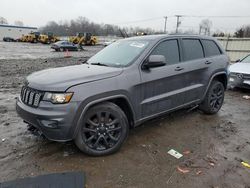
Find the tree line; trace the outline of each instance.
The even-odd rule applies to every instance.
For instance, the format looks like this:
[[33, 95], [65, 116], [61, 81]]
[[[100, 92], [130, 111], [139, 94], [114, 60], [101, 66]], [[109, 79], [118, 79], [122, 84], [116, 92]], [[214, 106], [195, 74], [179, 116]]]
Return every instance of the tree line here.
[[246, 37], [250, 37], [250, 25], [245, 25], [247, 26], [244, 26], [238, 29], [234, 34], [235, 37], [241, 38]]
[[[160, 34], [164, 32], [157, 30], [155, 30], [150, 28], [130, 27], [122, 27], [122, 28], [116, 25], [108, 24], [99, 24], [89, 21], [87, 18], [83, 17], [77, 17], [79, 18], [73, 20], [67, 21], [62, 21], [58, 22], [52, 21], [48, 22], [45, 26], [40, 28], [40, 31], [45, 33], [48, 32], [52, 32], [57, 35], [60, 36], [69, 36], [74, 35], [79, 32], [89, 32], [94, 34], [95, 35], [103, 36], [114, 35], [118, 36], [135, 35], [137, 32], [151, 34]], [[235, 31], [233, 35], [229, 35], [237, 38], [250, 37], [250, 25], [246, 25], [241, 27]], [[210, 31], [212, 24], [212, 22], [208, 20], [203, 20], [200, 24], [200, 28], [199, 33], [200, 34], [210, 35]], [[226, 33], [222, 32], [216, 32], [212, 35], [216, 37], [221, 37], [228, 36]], [[182, 33], [186, 33], [188, 32], [184, 32]]]
[[[78, 17], [77, 19], [73, 19], [68, 21], [67, 20], [58, 22], [52, 21], [48, 22], [44, 27], [39, 28], [39, 31], [43, 33], [52, 32], [56, 35], [61, 36], [72, 36], [79, 32], [89, 32], [95, 35], [104, 36], [113, 35], [125, 37], [135, 35], [137, 32], [151, 34], [160, 34], [164, 32], [156, 30], [150, 28], [130, 27], [120, 27], [116, 25], [108, 24], [99, 24], [92, 22], [88, 19], [84, 17]], [[217, 32], [213, 33], [213, 37], [220, 37], [231, 36], [239, 38], [250, 37], [250, 24], [241, 27], [236, 30], [233, 34], [227, 34], [223, 32]], [[202, 20], [200, 24], [199, 34], [210, 35], [210, 31], [212, 24], [212, 22], [208, 20]], [[6, 18], [0, 16], [0, 24], [9, 24]], [[24, 26], [24, 22], [18, 20], [13, 24], [20, 26]], [[185, 31], [181, 33], [192, 33], [195, 31]]]
[[213, 34], [214, 37], [229, 37], [244, 38], [249, 38], [250, 36], [250, 25], [246, 25], [244, 26], [243, 26], [237, 29], [233, 34], [234, 35], [223, 33], [225, 32], [218, 32]]
[[45, 26], [40, 28], [39, 30], [43, 33], [49, 32], [53, 32], [55, 35], [62, 36], [70, 36], [74, 35], [79, 32], [89, 32], [95, 35], [104, 36], [112, 35], [121, 36], [133, 35], [137, 32], [143, 32], [149, 34], [159, 33], [159, 31], [156, 31], [150, 28], [129, 27], [118, 27], [117, 25], [105, 24], [99, 24], [89, 21], [87, 18], [83, 17], [78, 17], [77, 19], [73, 19], [69, 21], [62, 21], [58, 22], [52, 21], [48, 22]]

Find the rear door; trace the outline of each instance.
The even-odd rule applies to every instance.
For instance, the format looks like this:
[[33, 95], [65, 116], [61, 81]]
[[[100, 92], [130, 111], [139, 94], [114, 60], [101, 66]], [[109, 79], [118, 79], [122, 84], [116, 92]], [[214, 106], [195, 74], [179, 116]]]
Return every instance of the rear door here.
[[205, 54], [206, 58], [206, 63], [208, 67], [208, 69], [206, 73], [206, 77], [209, 78], [216, 72], [219, 71], [225, 71], [225, 67], [228, 61], [228, 58], [224, 55], [222, 55], [222, 51], [221, 50], [218, 46], [214, 40], [204, 39], [201, 40], [204, 47]]
[[182, 71], [185, 72], [184, 77], [180, 78], [185, 80], [186, 84], [186, 87], [182, 89], [185, 91], [184, 98], [184, 103], [188, 104], [189, 103], [198, 102], [203, 97], [209, 78], [206, 73], [209, 67], [209, 64], [205, 57], [204, 50], [204, 49], [200, 40], [201, 39], [195, 38], [182, 38], [181, 41], [182, 52], [183, 57], [183, 61], [181, 65]]

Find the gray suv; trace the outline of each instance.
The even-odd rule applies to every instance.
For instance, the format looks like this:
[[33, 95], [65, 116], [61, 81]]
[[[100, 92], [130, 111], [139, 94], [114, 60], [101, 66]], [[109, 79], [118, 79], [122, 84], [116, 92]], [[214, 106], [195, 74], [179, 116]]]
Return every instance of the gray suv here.
[[80, 65], [43, 70], [32, 74], [28, 76], [16, 104], [17, 113], [29, 124], [41, 131], [48, 139], [56, 141], [65, 141], [74, 140], [80, 150], [90, 155], [98, 156], [112, 153], [117, 151], [128, 136], [129, 129], [158, 116], [185, 107], [199, 106], [200, 110], [207, 114], [213, 114], [219, 111], [223, 103], [225, 90], [227, 86], [227, 68], [230, 60], [215, 39], [209, 37], [182, 35], [153, 35], [147, 36], [135, 37], [117, 41], [102, 50], [85, 63]]

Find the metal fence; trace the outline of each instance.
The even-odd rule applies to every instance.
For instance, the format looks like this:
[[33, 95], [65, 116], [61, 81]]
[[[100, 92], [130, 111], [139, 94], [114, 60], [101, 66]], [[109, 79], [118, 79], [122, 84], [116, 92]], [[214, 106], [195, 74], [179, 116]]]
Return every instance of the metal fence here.
[[221, 44], [224, 48], [229, 56], [232, 62], [234, 62], [239, 59], [243, 58], [245, 56], [250, 53], [250, 38], [236, 38], [222, 37], [218, 37], [217, 39]]

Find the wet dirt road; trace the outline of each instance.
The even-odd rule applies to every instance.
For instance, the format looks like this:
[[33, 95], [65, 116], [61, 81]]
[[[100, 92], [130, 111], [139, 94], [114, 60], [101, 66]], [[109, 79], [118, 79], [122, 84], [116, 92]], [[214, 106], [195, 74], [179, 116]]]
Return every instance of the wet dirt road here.
[[[79, 64], [83, 61], [85, 56], [89, 56], [88, 52], [84, 52], [78, 56], [70, 58], [26, 59], [10, 59], [0, 60], [0, 182], [28, 176], [32, 176], [54, 172], [77, 171], [85, 171], [87, 179], [87, 187], [163, 187], [178, 188], [182, 187], [241, 188], [250, 188], [250, 169], [242, 166], [239, 161], [243, 160], [250, 163], [250, 100], [246, 100], [241, 97], [250, 93], [246, 91], [227, 91], [223, 107], [217, 115], [209, 116], [203, 114], [197, 110], [189, 111], [185, 109], [145, 123], [141, 126], [130, 131], [130, 135], [119, 152], [110, 156], [100, 157], [90, 157], [83, 154], [76, 148], [73, 142], [63, 143], [51, 142], [35, 136], [28, 132], [26, 126], [15, 112], [15, 99], [19, 94], [25, 76], [32, 72], [46, 68]], [[172, 148], [184, 154], [183, 158], [177, 159], [166, 153]], [[182, 173], [177, 170], [178, 165], [182, 169], [190, 171], [186, 173]]]

